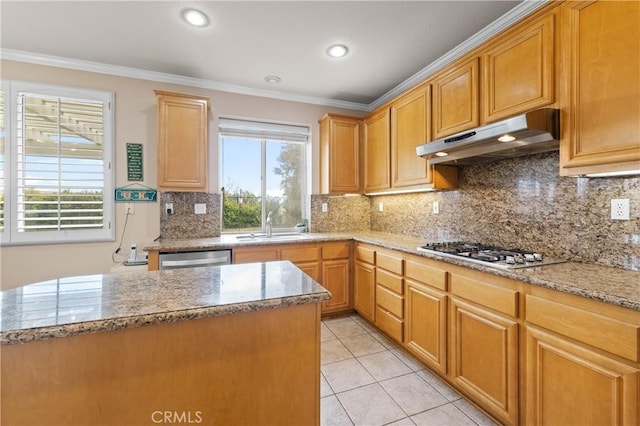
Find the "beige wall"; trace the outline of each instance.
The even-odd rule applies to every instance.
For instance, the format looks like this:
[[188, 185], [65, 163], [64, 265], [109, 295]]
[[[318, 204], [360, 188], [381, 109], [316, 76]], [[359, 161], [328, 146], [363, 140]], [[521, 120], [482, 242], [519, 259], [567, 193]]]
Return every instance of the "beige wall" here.
[[[228, 93], [210, 90], [52, 67], [11, 61], [1, 61], [1, 78], [111, 91], [115, 92], [115, 183], [117, 188], [128, 184], [126, 177], [126, 143], [142, 143], [144, 147], [144, 184], [156, 189], [156, 117], [154, 89], [202, 95], [211, 97], [210, 148], [210, 192], [219, 192], [217, 117], [222, 116], [234, 116], [311, 126], [312, 136], [312, 192], [317, 194], [319, 185], [318, 144], [318, 119], [326, 112], [360, 115], [364, 113], [315, 105]], [[113, 265], [112, 254], [119, 242], [106, 243], [65, 244], [47, 245], [7, 246], [0, 247], [0, 288], [5, 289], [52, 278], [83, 274], [108, 273]], [[135, 205], [135, 214], [129, 218], [122, 251], [118, 258], [124, 260], [129, 244], [135, 242], [141, 248], [159, 235], [159, 207], [157, 203], [140, 203]], [[124, 204], [116, 204], [116, 238], [120, 240], [125, 216]]]

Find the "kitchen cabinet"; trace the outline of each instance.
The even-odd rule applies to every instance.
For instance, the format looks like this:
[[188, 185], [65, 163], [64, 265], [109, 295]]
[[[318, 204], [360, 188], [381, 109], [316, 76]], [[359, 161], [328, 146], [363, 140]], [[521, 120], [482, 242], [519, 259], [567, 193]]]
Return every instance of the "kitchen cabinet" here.
[[554, 102], [555, 66], [554, 47], [555, 33], [555, 25], [557, 18], [557, 8], [534, 21], [520, 24], [501, 34], [482, 50], [483, 73], [482, 78], [482, 123], [488, 123], [550, 104]]
[[244, 263], [263, 262], [279, 260], [279, 248], [272, 246], [265, 246], [263, 247], [249, 247], [235, 248], [232, 250], [233, 264]]
[[332, 293], [332, 297], [329, 301], [323, 302], [322, 313], [333, 313], [350, 310], [352, 308], [351, 297], [351, 281], [350, 277], [351, 253], [351, 243], [339, 242], [341, 243], [326, 243], [322, 245], [322, 275], [321, 284]]
[[376, 250], [375, 293], [375, 307], [374, 322], [377, 327], [384, 331], [387, 335], [401, 344], [403, 343], [404, 313], [404, 280], [402, 276], [404, 260], [401, 254], [389, 250], [379, 249]]
[[388, 108], [384, 108], [367, 117], [364, 122], [365, 132], [364, 155], [364, 186], [365, 192], [371, 192], [389, 189], [391, 185], [390, 170], [390, 113]]
[[582, 424], [637, 425], [640, 420], [638, 409], [640, 386], [639, 345], [640, 325], [638, 313], [567, 295], [560, 295], [534, 288], [533, 294], [526, 294], [525, 350], [527, 362], [526, 369], [526, 424]]
[[640, 127], [637, 122], [640, 115], [640, 39], [640, 3], [636, 1], [569, 1], [561, 5], [562, 57], [561, 79], [563, 106], [562, 137], [560, 149], [560, 175], [572, 175], [636, 171], [640, 170]]
[[479, 126], [479, 111], [478, 84], [479, 80], [478, 73], [478, 57], [472, 57], [454, 65], [447, 67], [431, 80], [433, 88], [433, 127], [434, 139], [446, 136]]
[[451, 292], [448, 357], [450, 378], [457, 386], [488, 412], [505, 424], [517, 424], [519, 412], [518, 407], [518, 375], [519, 371], [518, 356], [518, 334], [519, 326], [517, 318], [519, 302], [519, 292], [515, 286], [505, 282], [498, 285], [492, 284], [488, 275], [480, 274], [471, 276], [451, 273]]
[[448, 275], [446, 271], [438, 267], [436, 262], [431, 261], [415, 256], [408, 256], [405, 260], [405, 291], [406, 305], [404, 345], [407, 350], [428, 366], [442, 374], [446, 374], [446, 359], [447, 303], [448, 297], [446, 292]]
[[431, 179], [427, 160], [416, 155], [416, 146], [422, 144], [431, 139], [431, 112], [430, 108], [431, 100], [430, 85], [422, 85], [396, 100], [391, 104], [390, 111], [391, 122], [390, 126], [391, 136], [391, 171], [392, 179], [391, 186], [395, 188], [430, 183]]
[[320, 193], [325, 194], [358, 193], [362, 191], [361, 178], [361, 134], [362, 120], [358, 118], [334, 114], [326, 114], [320, 121]]
[[158, 160], [157, 181], [158, 189], [162, 191], [181, 191], [206, 192], [208, 185], [208, 122], [209, 98], [197, 96], [173, 93], [156, 90], [157, 104], [157, 134]]
[[354, 277], [353, 281], [354, 291], [354, 308], [359, 315], [371, 322], [374, 322], [375, 302], [375, 247], [364, 245], [357, 242], [355, 246], [354, 265]]
[[280, 249], [280, 260], [288, 260], [292, 262], [300, 269], [316, 281], [321, 282], [321, 276], [319, 256], [320, 247], [313, 245], [285, 247]]

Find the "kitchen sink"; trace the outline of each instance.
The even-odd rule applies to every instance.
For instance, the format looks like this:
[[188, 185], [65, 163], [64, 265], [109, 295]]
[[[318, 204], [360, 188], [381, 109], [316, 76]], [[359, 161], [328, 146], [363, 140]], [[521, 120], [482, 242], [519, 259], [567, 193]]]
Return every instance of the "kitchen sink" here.
[[304, 234], [300, 233], [274, 233], [271, 237], [267, 237], [265, 233], [257, 233], [255, 234], [239, 235], [235, 238], [241, 241], [272, 241], [295, 240], [302, 239], [306, 238]]

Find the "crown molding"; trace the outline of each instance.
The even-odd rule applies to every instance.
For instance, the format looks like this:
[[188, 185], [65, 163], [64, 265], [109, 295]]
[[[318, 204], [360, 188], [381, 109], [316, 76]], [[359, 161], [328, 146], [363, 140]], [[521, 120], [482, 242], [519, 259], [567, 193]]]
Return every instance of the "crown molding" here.
[[102, 63], [55, 56], [10, 49], [0, 49], [0, 57], [3, 59], [78, 70], [118, 76], [201, 88], [244, 95], [261, 97], [368, 112], [372, 111], [423, 81], [428, 77], [497, 34], [509, 26], [543, 6], [550, 0], [523, 0], [521, 3], [466, 40], [371, 103], [367, 104], [324, 98], [278, 92], [235, 85], [215, 81]]
[[466, 40], [454, 48], [389, 91], [374, 101], [369, 106], [369, 112], [392, 100], [404, 92], [420, 83], [433, 74], [452, 62], [488, 40], [516, 22], [553, 0], [524, 0], [518, 5]]
[[0, 52], [0, 57], [5, 60], [10, 60], [84, 71], [118, 76], [201, 88], [225, 92], [296, 102], [362, 111], [369, 111], [369, 105], [365, 104], [318, 97], [291, 94], [247, 87], [238, 85], [228, 84], [216, 81], [183, 76], [140, 69], [49, 55], [3, 48]]

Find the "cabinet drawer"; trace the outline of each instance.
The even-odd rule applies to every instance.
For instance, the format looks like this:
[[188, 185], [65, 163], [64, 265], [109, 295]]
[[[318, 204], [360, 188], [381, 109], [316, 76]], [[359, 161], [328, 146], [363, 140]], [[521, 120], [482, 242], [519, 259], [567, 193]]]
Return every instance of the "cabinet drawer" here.
[[403, 259], [395, 255], [385, 252], [377, 251], [376, 258], [376, 266], [384, 269], [391, 272], [401, 275], [403, 274]]
[[346, 258], [350, 257], [350, 243], [336, 243], [334, 244], [324, 244], [322, 247], [322, 259], [333, 259]]
[[302, 262], [317, 261], [319, 257], [318, 246], [297, 246], [295, 247], [281, 248], [281, 260], [288, 260], [294, 262]]
[[358, 244], [355, 248], [355, 255], [356, 259], [367, 263], [374, 264], [375, 257], [375, 253], [374, 249], [367, 247], [362, 246]]
[[376, 274], [376, 283], [381, 286], [385, 287], [390, 290], [400, 295], [404, 294], [403, 293], [403, 278], [380, 269], [377, 269]]
[[557, 333], [577, 340], [636, 362], [640, 361], [639, 346], [640, 325], [625, 322], [581, 309], [527, 294], [526, 299], [526, 321], [540, 326]]
[[388, 336], [401, 343], [403, 340], [403, 322], [388, 312], [383, 309], [376, 307], [375, 324], [388, 335]]
[[495, 286], [484, 282], [458, 275], [452, 274], [450, 284], [452, 294], [474, 302], [502, 313], [514, 317], [518, 317], [518, 302], [519, 292], [513, 289]]
[[233, 263], [246, 263], [259, 262], [274, 261], [278, 260], [278, 249], [260, 249], [247, 251], [235, 249], [233, 251]]
[[406, 260], [405, 263], [405, 276], [419, 282], [444, 291], [447, 291], [446, 271], [426, 265], [420, 261]]
[[402, 320], [404, 317], [403, 311], [404, 299], [403, 297], [395, 293], [390, 291], [384, 287], [378, 285], [376, 289], [376, 304], [381, 307], [390, 312]]

